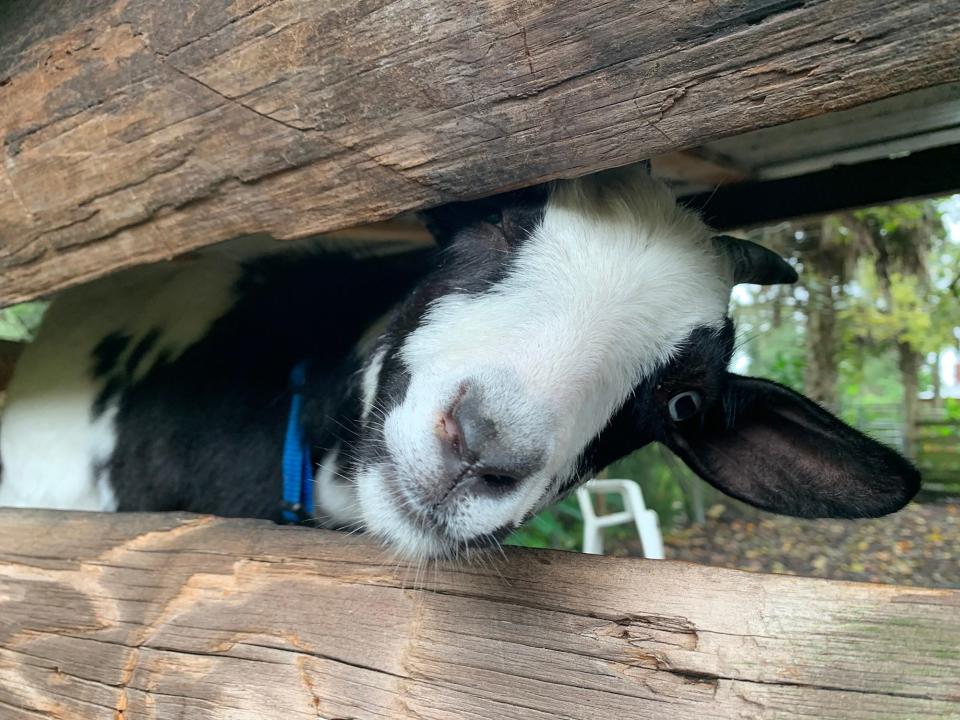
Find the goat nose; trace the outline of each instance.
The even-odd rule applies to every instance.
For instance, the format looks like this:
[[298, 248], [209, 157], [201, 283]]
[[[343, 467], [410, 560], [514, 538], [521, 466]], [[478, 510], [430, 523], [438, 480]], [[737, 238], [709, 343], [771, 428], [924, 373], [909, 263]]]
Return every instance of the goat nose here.
[[445, 469], [448, 477], [456, 478], [456, 483], [465, 492], [475, 495], [498, 496], [509, 492], [542, 466], [543, 460], [540, 453], [532, 453], [513, 447], [505, 441], [495, 421], [485, 413], [477, 393], [467, 391], [455, 407], [440, 414], [438, 425]]
[[462, 460], [467, 454], [461, 426], [456, 416], [452, 412], [444, 411], [440, 414], [437, 429], [437, 433], [440, 439], [442, 448], [446, 457], [455, 462]]
[[474, 460], [480, 460], [497, 463], [497, 459], [487, 457], [500, 453], [499, 444], [500, 438], [496, 424], [484, 411], [476, 392], [467, 392], [460, 402], [455, 413], [460, 426], [465, 447], [471, 452]]

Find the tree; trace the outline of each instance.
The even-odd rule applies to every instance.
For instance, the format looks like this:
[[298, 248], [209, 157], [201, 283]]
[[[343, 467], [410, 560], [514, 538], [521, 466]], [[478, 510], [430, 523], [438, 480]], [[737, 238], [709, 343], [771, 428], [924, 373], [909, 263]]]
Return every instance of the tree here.
[[[948, 332], [952, 332], [949, 315], [930, 311], [940, 304], [943, 290], [931, 281], [928, 258], [939, 259], [940, 252], [948, 248], [942, 215], [934, 201], [923, 201], [869, 209], [847, 214], [840, 219], [854, 234], [867, 256], [858, 264], [858, 291], [846, 312], [848, 340], [870, 343], [874, 347], [888, 345], [895, 347], [903, 392], [903, 421], [907, 429], [915, 427], [919, 409], [919, 375], [924, 357], [929, 352], [938, 353], [948, 340]], [[905, 450], [911, 454], [911, 432], [906, 432]]]

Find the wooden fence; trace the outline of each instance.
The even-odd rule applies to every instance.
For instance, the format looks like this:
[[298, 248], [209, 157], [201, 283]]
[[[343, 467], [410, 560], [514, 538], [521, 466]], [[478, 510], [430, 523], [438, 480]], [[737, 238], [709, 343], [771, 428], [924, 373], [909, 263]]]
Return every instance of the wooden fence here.
[[913, 438], [917, 464], [924, 476], [924, 489], [928, 492], [948, 493], [960, 497], [960, 420], [942, 419], [922, 419], [917, 422]]
[[278, 527], [269, 523], [182, 515], [113, 515], [0, 510], [0, 718], [110, 720], [155, 718], [288, 720], [292, 718], [594, 720], [646, 718], [797, 718], [851, 720], [960, 718], [960, 592], [763, 575], [664, 561], [631, 560], [517, 549], [472, 565], [413, 568], [390, 558], [367, 540], [324, 531]]

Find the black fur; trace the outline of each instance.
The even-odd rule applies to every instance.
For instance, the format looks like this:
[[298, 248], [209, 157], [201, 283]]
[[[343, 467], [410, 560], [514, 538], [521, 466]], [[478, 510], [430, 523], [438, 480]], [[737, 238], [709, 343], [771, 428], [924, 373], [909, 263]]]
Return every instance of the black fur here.
[[104, 337], [96, 346], [93, 351], [92, 364], [92, 373], [94, 377], [101, 378], [110, 374], [118, 364], [120, 358], [129, 345], [131, 339], [129, 335], [115, 332]]
[[697, 427], [669, 426], [664, 442], [696, 473], [723, 492], [764, 510], [802, 517], [875, 517], [898, 511], [920, 490], [920, 473], [902, 456], [850, 427], [813, 402], [788, 388], [769, 381], [725, 373], [721, 397], [705, 410]]
[[[726, 371], [733, 352], [734, 329], [729, 318], [719, 331], [705, 328], [695, 330], [672, 360], [643, 382], [582, 455], [578, 474], [559, 489], [563, 496], [598, 470], [654, 440], [665, 444], [702, 478], [728, 495], [769, 511], [801, 517], [875, 517], [898, 511], [920, 490], [920, 473], [899, 453], [863, 435], [805, 397], [785, 387], [766, 380], [737, 376]], [[685, 421], [674, 421], [667, 410], [671, 397], [692, 390], [703, 399], [699, 411]]]
[[[290, 398], [287, 383], [292, 366], [303, 359], [308, 361], [308, 389], [305, 401], [308, 437], [317, 455], [345, 434], [336, 418], [357, 417], [353, 377], [361, 362], [350, 353], [367, 327], [388, 310], [392, 302], [406, 295], [428, 262], [423, 252], [405, 257], [362, 261], [337, 255], [273, 257], [248, 264], [235, 289], [235, 301], [230, 310], [213, 324], [208, 333], [173, 362], [159, 362], [142, 380], [123, 386], [116, 422], [117, 443], [109, 468], [120, 510], [186, 510], [236, 516], [278, 519], [281, 499], [280, 457]], [[128, 364], [132, 370], [156, 339], [151, 333], [132, 351], [140, 358]], [[101, 351], [104, 369], [109, 348], [116, 366], [118, 339]]]
[[133, 377], [140, 363], [151, 349], [156, 345], [161, 336], [161, 330], [154, 328], [141, 338], [130, 352], [124, 365], [125, 374], [129, 377]]
[[376, 404], [386, 412], [404, 397], [410, 376], [397, 355], [402, 339], [419, 325], [429, 303], [450, 293], [483, 293], [507, 271], [510, 254], [538, 223], [537, 192], [518, 192], [483, 201], [483, 212], [467, 211], [473, 204], [437, 211], [445, 231], [433, 220], [443, 249], [387, 259], [359, 261], [345, 256], [282, 255], [249, 263], [237, 285], [233, 307], [211, 327], [207, 335], [172, 362], [160, 362], [140, 381], [132, 382], [133, 372], [160, 337], [152, 331], [132, 348], [122, 373], [116, 369], [131, 338], [111, 335], [101, 346], [96, 361], [97, 375], [108, 379], [94, 407], [98, 415], [114, 397], [122, 397], [116, 421], [118, 443], [109, 467], [120, 510], [185, 510], [225, 515], [278, 519], [281, 500], [280, 459], [290, 396], [286, 382], [292, 365], [304, 359], [308, 361], [303, 423], [316, 460], [335, 444], [341, 448], [342, 474], [349, 475], [356, 455], [369, 459], [382, 451], [382, 435], [371, 432], [364, 447], [356, 447], [361, 409], [358, 378], [363, 361], [352, 352], [367, 328], [401, 299], [381, 343], [387, 347]]
[[607, 426], [585, 450], [580, 459], [577, 475], [561, 487], [561, 495], [565, 495], [596, 472], [651, 442], [667, 439], [667, 425], [671, 422], [666, 409], [670, 398], [683, 391], [697, 390], [704, 396], [706, 405], [714, 402], [721, 392], [723, 375], [733, 353], [734, 331], [732, 322], [728, 318], [721, 329], [699, 328], [693, 331], [669, 363], [661, 367], [637, 386], [629, 399], [611, 419]]

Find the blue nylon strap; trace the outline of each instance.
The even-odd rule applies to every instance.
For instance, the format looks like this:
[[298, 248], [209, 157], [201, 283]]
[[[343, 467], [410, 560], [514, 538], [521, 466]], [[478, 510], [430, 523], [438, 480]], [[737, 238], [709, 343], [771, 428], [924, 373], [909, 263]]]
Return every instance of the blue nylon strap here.
[[282, 519], [289, 524], [314, 517], [313, 469], [309, 444], [306, 440], [300, 417], [303, 403], [303, 390], [306, 378], [306, 362], [300, 362], [293, 367], [290, 376], [291, 399], [284, 441], [282, 461], [283, 496]]

